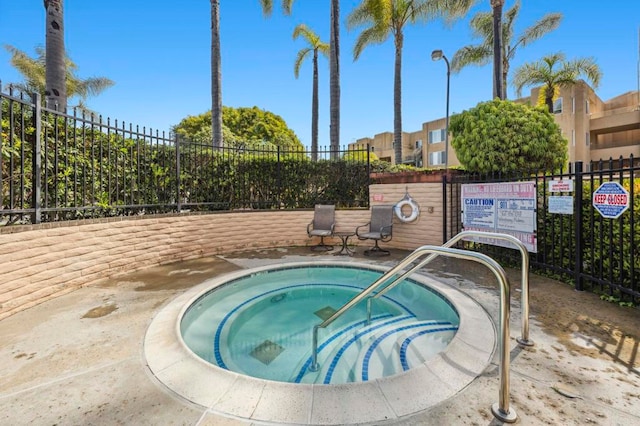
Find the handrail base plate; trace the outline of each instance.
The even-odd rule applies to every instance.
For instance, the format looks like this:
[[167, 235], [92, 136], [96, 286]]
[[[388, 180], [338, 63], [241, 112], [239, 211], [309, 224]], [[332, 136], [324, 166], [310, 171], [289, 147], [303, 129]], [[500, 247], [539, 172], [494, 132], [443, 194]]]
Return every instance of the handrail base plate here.
[[491, 408], [493, 414], [497, 419], [506, 423], [515, 423], [517, 419], [517, 413], [513, 408], [509, 408], [508, 413], [499, 408], [499, 403], [494, 403]]

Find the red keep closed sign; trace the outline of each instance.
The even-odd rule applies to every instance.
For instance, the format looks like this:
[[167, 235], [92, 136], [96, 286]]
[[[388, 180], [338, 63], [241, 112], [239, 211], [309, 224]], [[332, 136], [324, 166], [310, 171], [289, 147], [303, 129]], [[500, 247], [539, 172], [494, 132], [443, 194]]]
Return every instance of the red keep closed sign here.
[[605, 182], [599, 186], [593, 194], [592, 203], [595, 209], [605, 218], [615, 219], [619, 217], [628, 209], [630, 201], [629, 194], [624, 187], [617, 182]]

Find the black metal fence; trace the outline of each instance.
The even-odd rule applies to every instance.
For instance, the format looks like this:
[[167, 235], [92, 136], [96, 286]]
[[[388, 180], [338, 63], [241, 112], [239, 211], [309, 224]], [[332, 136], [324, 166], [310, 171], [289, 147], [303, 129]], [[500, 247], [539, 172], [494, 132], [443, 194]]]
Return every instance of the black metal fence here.
[[42, 107], [38, 94], [28, 96], [11, 90], [7, 93], [0, 92], [1, 151], [0, 162], [0, 194], [2, 201], [0, 209], [0, 225], [21, 224], [111, 216], [173, 212], [193, 210], [279, 209], [311, 208], [317, 203], [332, 203], [342, 207], [368, 207], [369, 163], [368, 148], [337, 151], [321, 149], [314, 153], [301, 149], [287, 149], [271, 145], [236, 146], [213, 149], [211, 145], [180, 140], [173, 135], [99, 116], [62, 113]]
[[[443, 224], [443, 239], [447, 240], [463, 229], [462, 216], [461, 185], [467, 183], [521, 181], [535, 181], [537, 195], [536, 222], [537, 253], [530, 253], [531, 266], [544, 273], [573, 283], [577, 290], [590, 290], [604, 295], [614, 301], [640, 303], [640, 228], [638, 223], [640, 212], [640, 166], [631, 156], [630, 160], [613, 160], [594, 162], [584, 171], [582, 162], [577, 162], [572, 173], [542, 174], [534, 173], [515, 176], [494, 175], [490, 176], [455, 175], [444, 179], [443, 192], [447, 198]], [[628, 191], [630, 206], [620, 217], [613, 219], [603, 217], [593, 203], [594, 194], [604, 182], [617, 182]], [[573, 191], [565, 194], [573, 197], [573, 214], [549, 213], [549, 196], [556, 195], [549, 192], [548, 184], [551, 180], [573, 180]], [[502, 259], [518, 264], [517, 251], [478, 244], [478, 248]]]

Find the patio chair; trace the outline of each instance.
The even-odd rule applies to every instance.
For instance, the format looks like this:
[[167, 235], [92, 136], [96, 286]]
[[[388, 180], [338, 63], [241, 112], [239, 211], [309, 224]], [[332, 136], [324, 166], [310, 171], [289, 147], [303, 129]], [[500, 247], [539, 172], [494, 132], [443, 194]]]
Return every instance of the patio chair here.
[[370, 222], [356, 228], [356, 234], [359, 240], [364, 240], [371, 239], [375, 241], [375, 245], [370, 249], [364, 251], [365, 256], [385, 256], [390, 254], [390, 252], [379, 247], [379, 241], [386, 242], [390, 241], [392, 238], [393, 214], [393, 205], [377, 205], [371, 207], [371, 215]]
[[335, 228], [335, 205], [322, 205], [315, 205], [313, 221], [307, 225], [307, 233], [309, 237], [318, 236], [321, 238], [320, 244], [311, 247], [312, 250], [317, 251], [326, 251], [333, 250], [333, 246], [324, 244], [324, 237], [332, 236]]

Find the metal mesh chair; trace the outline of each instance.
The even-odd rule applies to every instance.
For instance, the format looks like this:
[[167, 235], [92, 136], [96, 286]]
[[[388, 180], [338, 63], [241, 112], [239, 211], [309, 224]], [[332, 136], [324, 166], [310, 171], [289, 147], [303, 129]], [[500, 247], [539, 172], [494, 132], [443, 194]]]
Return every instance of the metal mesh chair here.
[[356, 227], [356, 234], [359, 240], [364, 240], [371, 239], [375, 241], [375, 245], [370, 249], [364, 251], [365, 256], [385, 256], [390, 254], [390, 252], [379, 247], [379, 241], [386, 242], [390, 241], [392, 238], [393, 216], [393, 205], [376, 205], [371, 207], [371, 218], [369, 223]]
[[319, 236], [321, 239], [320, 244], [311, 247], [312, 250], [319, 251], [325, 251], [332, 250], [333, 246], [324, 244], [324, 237], [332, 236], [335, 228], [335, 205], [316, 205], [314, 211], [314, 217], [312, 222], [307, 225], [307, 233], [309, 237]]

